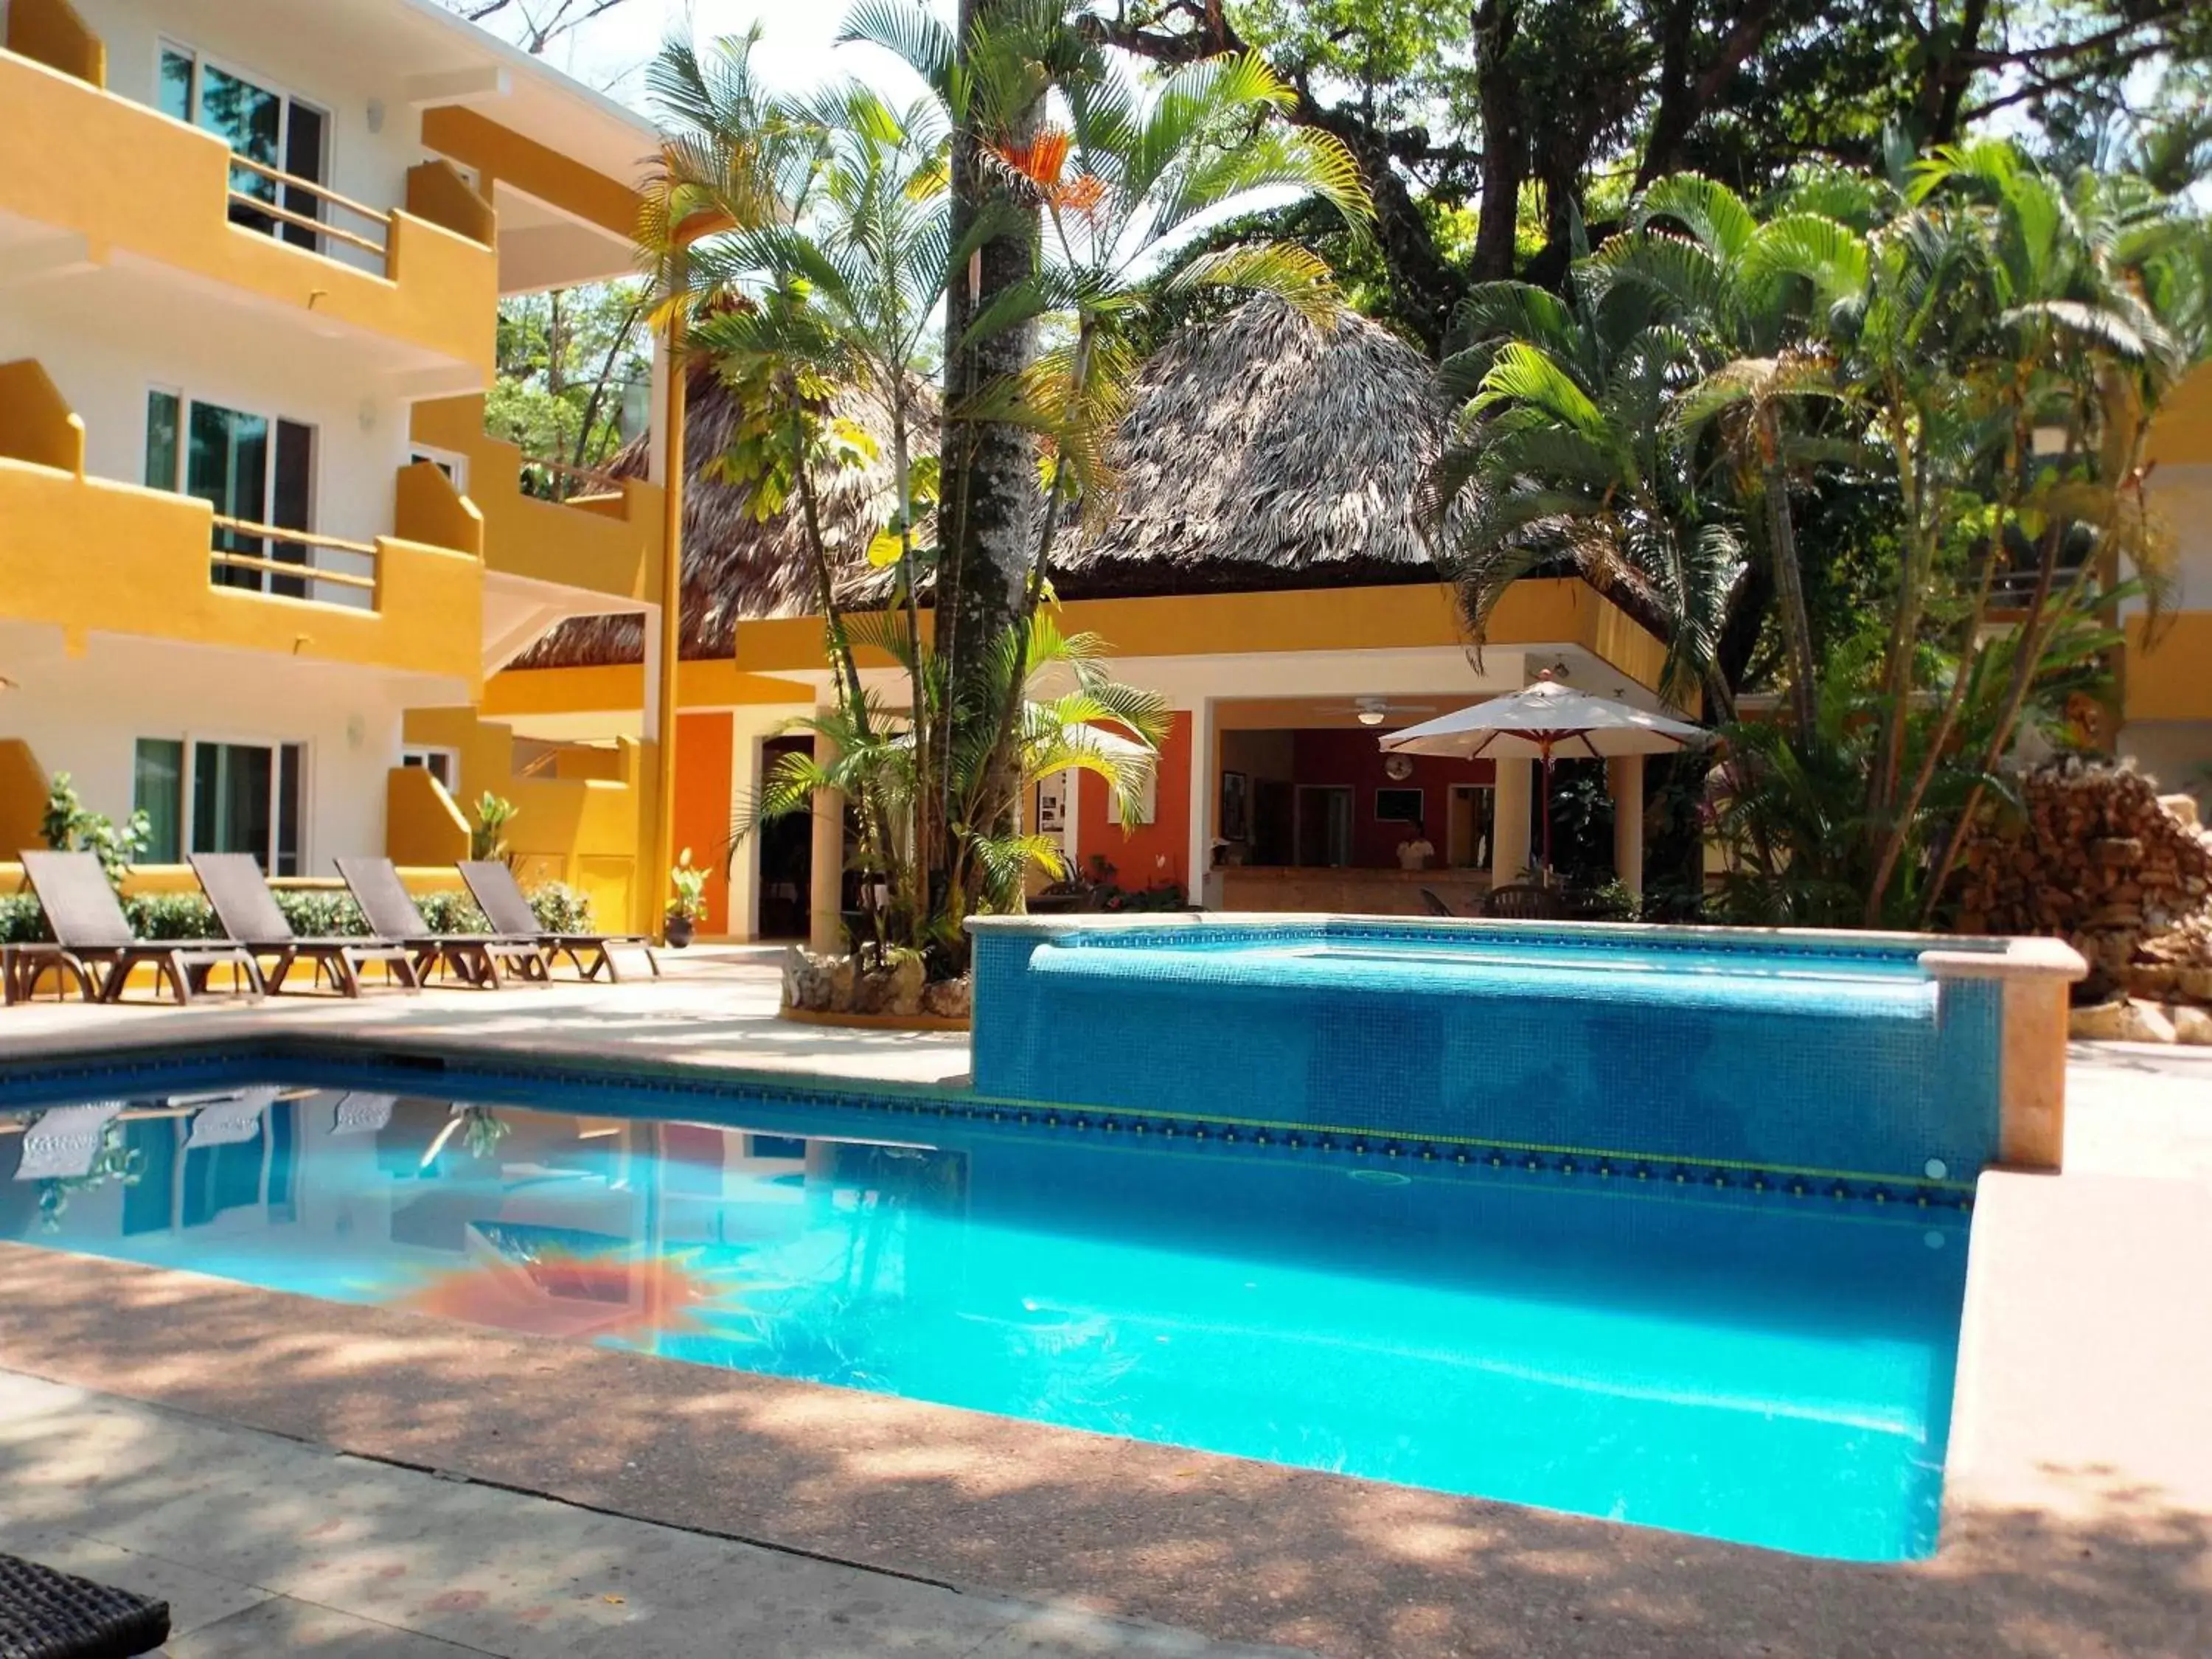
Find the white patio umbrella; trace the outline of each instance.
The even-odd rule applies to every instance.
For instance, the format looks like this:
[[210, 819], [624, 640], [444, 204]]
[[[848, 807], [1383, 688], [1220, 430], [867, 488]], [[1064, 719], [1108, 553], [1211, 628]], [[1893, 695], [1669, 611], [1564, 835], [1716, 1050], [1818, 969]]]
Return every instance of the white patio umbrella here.
[[1517, 694], [1498, 697], [1381, 737], [1383, 751], [1466, 758], [1540, 759], [1543, 766], [1543, 864], [1547, 875], [1552, 863], [1549, 799], [1554, 752], [1594, 758], [1673, 752], [1702, 733], [1702, 727], [1571, 688], [1546, 676]]

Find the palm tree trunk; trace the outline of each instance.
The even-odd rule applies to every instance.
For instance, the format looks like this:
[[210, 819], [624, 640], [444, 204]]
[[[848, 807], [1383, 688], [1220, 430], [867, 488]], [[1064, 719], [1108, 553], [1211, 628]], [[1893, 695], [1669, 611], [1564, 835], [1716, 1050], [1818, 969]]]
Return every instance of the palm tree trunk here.
[[1788, 494], [1789, 483], [1778, 414], [1771, 406], [1762, 409], [1759, 416], [1770, 559], [1790, 663], [1792, 710], [1799, 733], [1809, 735], [1814, 731], [1817, 702], [1817, 676], [1809, 620]]
[[[939, 615], [940, 644], [957, 670], [974, 665], [1017, 615], [1022, 601], [1038, 496], [1034, 446], [1029, 433], [1010, 422], [963, 420], [962, 407], [983, 389], [1018, 374], [1036, 356], [1036, 325], [1027, 322], [964, 343], [963, 337], [985, 306], [1033, 273], [1037, 211], [1025, 204], [1019, 227], [986, 242], [949, 285], [946, 309], [945, 422], [941, 468], [950, 508], [940, 535], [945, 615]], [[1033, 109], [1010, 131], [981, 131], [975, 112], [955, 136], [951, 157], [951, 240], [956, 246], [967, 236], [983, 204], [1012, 199], [982, 161], [987, 143], [1025, 143], [1036, 123]], [[963, 52], [970, 34], [1010, 0], [960, 0], [957, 25]]]

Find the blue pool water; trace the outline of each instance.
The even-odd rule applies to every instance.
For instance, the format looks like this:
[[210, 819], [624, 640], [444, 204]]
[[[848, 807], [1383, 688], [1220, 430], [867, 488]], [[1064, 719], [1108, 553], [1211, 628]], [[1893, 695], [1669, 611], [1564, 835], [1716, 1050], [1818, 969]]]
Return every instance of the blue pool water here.
[[768, 1094], [687, 1095], [675, 1120], [668, 1095], [502, 1080], [433, 1083], [368, 1074], [210, 1090], [81, 1089], [109, 1103], [76, 1118], [0, 1114], [0, 1236], [341, 1301], [389, 1305], [724, 1367], [871, 1390], [1083, 1429], [1852, 1559], [1913, 1558], [1933, 1548], [1967, 1238], [1959, 1211], [1787, 1199], [1322, 1152], [1010, 1123]]

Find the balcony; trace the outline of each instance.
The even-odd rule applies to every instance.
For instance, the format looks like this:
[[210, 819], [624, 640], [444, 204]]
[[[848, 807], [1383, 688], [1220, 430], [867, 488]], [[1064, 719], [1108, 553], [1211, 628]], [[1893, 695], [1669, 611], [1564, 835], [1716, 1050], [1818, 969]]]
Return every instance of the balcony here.
[[418, 463], [401, 470], [395, 481], [393, 531], [364, 541], [218, 516], [205, 500], [87, 476], [83, 466], [84, 428], [36, 362], [0, 363], [0, 606], [9, 622], [58, 628], [73, 651], [92, 633], [131, 635], [363, 665], [449, 679], [473, 692], [481, 684], [482, 521], [435, 466]]
[[[179, 276], [258, 308], [271, 323], [365, 344], [380, 369], [419, 396], [485, 384], [492, 376], [498, 276], [492, 210], [446, 162], [428, 162], [408, 174], [405, 208], [380, 208], [235, 155], [221, 138], [102, 88], [99, 43], [66, 34], [58, 0], [16, 0], [0, 64], [0, 279], [92, 268], [112, 280], [114, 304], [174, 304]], [[40, 24], [18, 29], [16, 13]]]
[[[416, 404], [410, 428], [419, 452], [440, 456], [460, 477], [467, 496], [482, 515], [488, 592], [485, 648], [487, 672], [495, 671], [560, 621], [574, 617], [641, 611], [659, 603], [665, 492], [658, 485], [523, 455], [517, 447], [485, 435], [482, 398], [465, 397]], [[553, 501], [524, 490], [525, 468], [550, 478], [566, 497]]]

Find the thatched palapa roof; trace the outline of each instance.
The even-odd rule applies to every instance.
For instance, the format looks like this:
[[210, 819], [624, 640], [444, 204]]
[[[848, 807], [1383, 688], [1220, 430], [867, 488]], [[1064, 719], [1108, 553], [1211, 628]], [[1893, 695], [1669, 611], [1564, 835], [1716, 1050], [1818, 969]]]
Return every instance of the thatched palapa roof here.
[[[1111, 517], [1062, 544], [1054, 572], [1056, 592], [1068, 599], [1340, 586], [1436, 579], [1416, 521], [1421, 483], [1441, 448], [1447, 418], [1425, 357], [1376, 325], [1353, 314], [1317, 328], [1273, 299], [1256, 299], [1216, 322], [1181, 331], [1139, 374], [1115, 458], [1121, 481]], [[728, 656], [739, 619], [813, 611], [795, 502], [763, 523], [751, 517], [747, 490], [697, 479], [688, 495], [684, 656]], [[639, 620], [629, 617], [565, 624], [517, 664], [518, 667], [641, 659]], [[834, 489], [836, 543], [857, 568], [869, 533], [892, 509], [888, 445], [876, 464], [840, 477]], [[717, 376], [694, 369], [686, 450], [695, 468], [726, 446], [734, 419], [733, 393]], [[643, 472], [643, 446], [632, 444], [617, 469]], [[888, 422], [853, 410], [873, 431]]]
[[[754, 489], [702, 477], [702, 471], [728, 449], [740, 411], [736, 394], [708, 364], [694, 362], [686, 386], [685, 458], [691, 475], [684, 501], [683, 610], [679, 655], [685, 659], [726, 659], [733, 653], [736, 626], [741, 620], [812, 612], [817, 608], [800, 509], [795, 499], [763, 518], [756, 517]], [[840, 412], [881, 438], [877, 457], [822, 481], [818, 500], [825, 540], [835, 557], [850, 568], [864, 568], [867, 543], [892, 513], [896, 500], [888, 408], [879, 400], [862, 396]], [[634, 613], [574, 620], [554, 629], [512, 665], [519, 669], [642, 661], [643, 618]], [[645, 477], [648, 469], [649, 440], [642, 435], [624, 446], [604, 469], [618, 477]]]
[[1447, 416], [1425, 357], [1379, 325], [1349, 313], [1324, 331], [1275, 300], [1247, 301], [1219, 323], [1181, 331], [1139, 371], [1115, 458], [1120, 477], [1113, 515], [1056, 562], [1055, 586], [1064, 597], [1097, 597], [1433, 580], [1436, 573], [1415, 520], [1423, 479], [1439, 453]]

